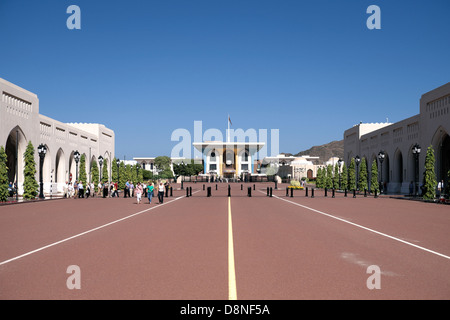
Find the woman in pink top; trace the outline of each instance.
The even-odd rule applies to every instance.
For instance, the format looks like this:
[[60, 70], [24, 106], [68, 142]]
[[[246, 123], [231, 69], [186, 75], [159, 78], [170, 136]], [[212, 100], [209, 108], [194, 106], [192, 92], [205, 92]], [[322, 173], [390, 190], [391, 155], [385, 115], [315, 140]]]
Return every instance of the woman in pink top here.
[[141, 186], [140, 181], [135, 188], [134, 191], [136, 195], [137, 199], [137, 204], [140, 204], [141, 200], [141, 198], [143, 191], [142, 184]]

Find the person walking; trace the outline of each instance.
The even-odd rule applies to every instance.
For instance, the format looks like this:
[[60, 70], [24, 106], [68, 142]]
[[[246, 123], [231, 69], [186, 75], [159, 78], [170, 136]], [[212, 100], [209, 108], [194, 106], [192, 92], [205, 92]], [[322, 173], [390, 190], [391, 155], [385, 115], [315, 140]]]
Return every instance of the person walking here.
[[108, 196], [108, 184], [106, 181], [103, 185], [103, 198], [107, 198]]
[[439, 182], [437, 187], [438, 191], [437, 197], [438, 196], [439, 198], [442, 194], [444, 189], [444, 181], [442, 180], [440, 181]]
[[72, 198], [74, 193], [74, 189], [73, 184], [72, 182], [68, 184], [68, 198]]
[[159, 204], [162, 204], [164, 199], [164, 188], [165, 190], [164, 185], [162, 181], [159, 183], [158, 192], [158, 196]]
[[143, 191], [142, 185], [138, 182], [134, 189], [134, 193], [136, 194], [137, 204], [140, 204]]
[[75, 200], [78, 196], [78, 181], [75, 181], [74, 186], [74, 198]]
[[84, 187], [82, 182], [81, 180], [78, 184], [78, 197], [80, 198], [84, 198]]
[[89, 198], [90, 194], [91, 194], [90, 185], [89, 183], [86, 183], [86, 194], [85, 192], [86, 198]]
[[154, 191], [154, 186], [153, 182], [151, 183], [149, 183], [147, 189], [147, 195], [149, 200], [149, 204], [151, 204], [152, 199]]

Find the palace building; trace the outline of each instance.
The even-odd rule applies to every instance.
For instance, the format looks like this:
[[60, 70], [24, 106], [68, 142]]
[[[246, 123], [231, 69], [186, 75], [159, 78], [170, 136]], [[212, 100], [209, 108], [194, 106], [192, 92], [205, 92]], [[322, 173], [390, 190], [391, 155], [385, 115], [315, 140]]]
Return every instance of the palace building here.
[[258, 174], [258, 161], [254, 157], [257, 152], [266, 144], [262, 142], [233, 142], [211, 141], [207, 141], [203, 142], [194, 142], [193, 145], [196, 149], [202, 153], [203, 158], [204, 174], [216, 177], [221, 177], [227, 179], [235, 179], [239, 178], [244, 179], [245, 176]]
[[101, 124], [85, 123], [64, 123], [40, 114], [39, 100], [37, 95], [5, 80], [0, 78], [0, 145], [4, 147], [7, 155], [7, 163], [9, 180], [17, 183], [19, 195], [23, 194], [24, 168], [24, 152], [30, 140], [35, 148], [36, 180], [39, 181], [39, 156], [37, 150], [38, 146], [42, 144], [47, 148], [43, 163], [43, 178], [44, 194], [51, 194], [55, 195], [63, 192], [65, 182], [76, 179], [77, 167], [74, 155], [77, 150], [80, 155], [86, 155], [86, 173], [90, 182], [90, 169], [93, 162], [98, 160], [99, 155], [103, 157], [103, 166], [107, 166], [109, 178], [111, 174], [111, 161], [114, 157], [115, 145], [115, 138], [114, 131]]
[[[435, 157], [435, 169], [437, 181], [444, 180], [445, 185], [449, 183], [447, 173], [450, 169], [450, 82], [422, 95], [420, 102], [420, 113], [411, 117], [395, 123], [361, 123], [354, 126], [344, 132], [344, 161], [349, 163], [351, 159], [357, 156], [368, 160], [369, 176], [370, 181], [370, 166], [374, 159], [378, 159], [379, 152], [385, 153], [383, 163], [377, 162], [380, 174], [379, 181], [385, 183], [388, 193], [409, 193], [409, 186], [411, 182], [422, 185], [426, 151], [429, 146], [433, 146]], [[413, 150], [414, 146], [420, 146], [421, 151], [418, 157], [418, 165], [416, 165], [416, 158]]]

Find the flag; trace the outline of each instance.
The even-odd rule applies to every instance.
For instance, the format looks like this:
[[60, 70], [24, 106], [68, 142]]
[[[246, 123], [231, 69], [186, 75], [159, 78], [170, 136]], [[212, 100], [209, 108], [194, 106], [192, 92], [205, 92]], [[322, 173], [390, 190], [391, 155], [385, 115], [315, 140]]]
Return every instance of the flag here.
[[232, 125], [232, 123], [229, 115], [228, 118], [228, 120], [231, 125]]

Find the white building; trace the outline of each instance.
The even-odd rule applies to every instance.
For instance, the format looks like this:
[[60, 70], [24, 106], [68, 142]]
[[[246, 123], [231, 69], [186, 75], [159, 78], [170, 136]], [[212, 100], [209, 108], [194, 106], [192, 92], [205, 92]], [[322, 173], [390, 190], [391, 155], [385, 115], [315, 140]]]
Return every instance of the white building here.
[[52, 191], [52, 194], [62, 193], [65, 182], [71, 179], [75, 181], [76, 171], [76, 165], [74, 157], [75, 150], [86, 157], [86, 170], [89, 181], [91, 164], [101, 156], [105, 159], [103, 165], [108, 167], [109, 176], [111, 172], [111, 160], [114, 156], [115, 140], [114, 131], [101, 124], [83, 123], [64, 123], [40, 114], [39, 100], [37, 95], [7, 81], [0, 78], [0, 145], [5, 147], [7, 157], [8, 175], [11, 182], [18, 181], [18, 192], [20, 196], [23, 192], [24, 170], [24, 152], [30, 140], [35, 148], [35, 159], [37, 166], [36, 180], [39, 181], [39, 157], [37, 149], [40, 144], [44, 144], [47, 149], [43, 165], [43, 171], [44, 193], [48, 194]]
[[[450, 82], [442, 86], [422, 95], [420, 102], [420, 113], [411, 117], [395, 123], [361, 123], [354, 126], [344, 132], [344, 160], [348, 162], [356, 156], [365, 157], [368, 163], [370, 181], [370, 166], [381, 150], [386, 155], [381, 167], [378, 163], [380, 173], [379, 180], [386, 183], [387, 191], [395, 193], [409, 193], [409, 186], [411, 182], [422, 184], [426, 151], [429, 146], [433, 147], [436, 161], [435, 170], [438, 181], [443, 180], [448, 183], [447, 173], [450, 169]], [[416, 181], [416, 166], [413, 148], [417, 143], [421, 148], [418, 166], [418, 181]]]

